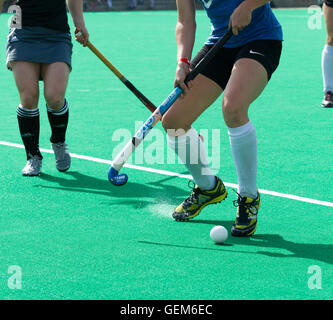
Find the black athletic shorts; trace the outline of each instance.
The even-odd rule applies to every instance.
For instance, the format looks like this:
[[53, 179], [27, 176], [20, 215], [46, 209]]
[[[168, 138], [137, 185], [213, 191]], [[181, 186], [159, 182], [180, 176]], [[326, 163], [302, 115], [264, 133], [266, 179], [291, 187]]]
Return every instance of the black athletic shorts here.
[[333, 8], [333, 1], [331, 0], [325, 0], [324, 3], [329, 7]]
[[[262, 64], [267, 71], [268, 79], [269, 80], [279, 64], [282, 48], [282, 41], [276, 40], [257, 40], [240, 47], [234, 48], [227, 48], [223, 47], [216, 56], [212, 59], [201, 73], [215, 82], [224, 90], [230, 78], [233, 66], [239, 59], [248, 58], [255, 60]], [[198, 53], [191, 62], [191, 68], [193, 69], [202, 59], [213, 46], [214, 45], [205, 45]]]

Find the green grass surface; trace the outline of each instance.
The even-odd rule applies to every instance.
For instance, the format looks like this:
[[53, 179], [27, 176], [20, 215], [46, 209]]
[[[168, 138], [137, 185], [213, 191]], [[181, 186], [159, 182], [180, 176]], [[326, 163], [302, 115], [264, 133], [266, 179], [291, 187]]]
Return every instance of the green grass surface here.
[[[65, 174], [56, 171], [52, 154], [44, 153], [43, 174], [35, 178], [23, 178], [20, 173], [25, 161], [24, 150], [0, 145], [0, 178], [2, 189], [0, 196], [0, 299], [332, 299], [333, 279], [332, 207], [314, 204], [263, 194], [257, 233], [252, 239], [229, 238], [223, 246], [213, 244], [209, 238], [209, 231], [215, 225], [224, 225], [229, 231], [236, 212], [231, 202], [236, 196], [229, 187], [229, 197], [221, 205], [208, 207], [191, 223], [175, 223], [171, 217], [172, 209], [189, 194], [186, 180], [132, 169], [123, 169], [130, 177], [129, 183], [121, 188], [115, 188], [107, 180], [108, 165], [74, 158], [69, 172]], [[307, 29], [307, 10], [276, 10], [277, 15], [284, 28], [285, 40], [281, 64], [264, 93], [251, 107], [250, 116], [257, 129], [259, 148], [259, 188], [332, 203], [333, 110], [320, 108], [322, 89], [320, 59], [326, 31]], [[172, 91], [176, 54], [174, 35], [176, 12], [112, 12], [84, 14], [92, 41], [126, 77], [157, 105]], [[111, 140], [115, 129], [126, 128], [134, 132], [134, 121], [144, 121], [150, 114], [124, 85], [87, 49], [75, 44], [72, 72], [67, 95], [70, 105], [70, 123], [67, 140], [72, 153], [112, 160], [112, 150], [119, 142]], [[0, 56], [3, 66], [1, 73], [0, 140], [21, 144], [15, 113], [19, 100], [12, 74], [4, 69], [5, 53], [2, 49]], [[196, 129], [221, 128], [221, 168], [219, 174], [226, 183], [237, 183], [225, 125], [221, 117], [221, 98], [195, 124]], [[8, 266], [17, 265], [22, 268], [22, 290], [8, 289]], [[201, 47], [209, 32], [209, 24], [203, 12], [197, 12], [198, 29], [195, 51]], [[50, 133], [44, 101], [41, 97], [41, 148], [50, 149], [49, 137]], [[314, 265], [320, 266], [322, 273], [322, 289], [310, 290], [308, 268]], [[186, 172], [181, 164], [142, 164], [148, 167], [182, 173]], [[0, 15], [0, 37], [5, 44], [8, 15]]]

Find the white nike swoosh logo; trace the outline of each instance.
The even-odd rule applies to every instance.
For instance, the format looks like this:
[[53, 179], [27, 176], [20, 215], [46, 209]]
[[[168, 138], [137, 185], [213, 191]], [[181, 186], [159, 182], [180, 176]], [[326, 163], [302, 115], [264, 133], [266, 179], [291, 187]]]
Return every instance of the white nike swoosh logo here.
[[257, 52], [256, 52], [251, 49], [250, 52], [250, 54], [255, 54], [263, 56], [266, 56], [264, 54]]
[[206, 8], [209, 9], [213, 1], [214, 0], [205, 1], [207, 0], [202, 0], [203, 3]]

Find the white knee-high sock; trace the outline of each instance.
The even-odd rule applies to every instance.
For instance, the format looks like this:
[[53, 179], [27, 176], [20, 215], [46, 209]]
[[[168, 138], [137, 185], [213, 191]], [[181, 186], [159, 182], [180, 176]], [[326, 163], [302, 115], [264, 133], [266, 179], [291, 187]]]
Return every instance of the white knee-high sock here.
[[327, 45], [325, 45], [325, 46], [322, 53], [322, 71], [323, 77], [324, 91], [325, 93], [329, 91], [333, 92], [333, 46]]
[[256, 132], [253, 124], [249, 121], [248, 123], [242, 126], [235, 128], [228, 128], [228, 131], [231, 148], [234, 161], [238, 178], [238, 193], [242, 196], [246, 196], [252, 198], [256, 198], [257, 194], [257, 143]]
[[197, 132], [193, 127], [185, 133], [187, 134], [177, 137], [170, 137], [168, 134], [167, 137], [169, 146], [174, 150], [186, 167], [192, 176], [196, 184], [203, 190], [210, 190], [214, 188], [216, 184], [216, 179], [208, 165], [207, 155], [202, 142]]

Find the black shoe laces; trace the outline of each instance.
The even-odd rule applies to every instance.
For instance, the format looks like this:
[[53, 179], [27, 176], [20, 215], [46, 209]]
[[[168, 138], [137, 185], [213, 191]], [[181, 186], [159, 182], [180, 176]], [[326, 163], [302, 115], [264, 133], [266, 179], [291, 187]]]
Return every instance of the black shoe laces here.
[[[245, 210], [246, 213], [247, 211], [247, 210], [252, 214], [257, 214], [258, 210], [254, 204], [254, 201], [253, 201], [250, 203], [246, 203], [246, 197], [242, 197], [237, 191], [233, 190], [238, 196], [238, 198], [232, 202], [235, 207], [239, 207], [239, 211], [241, 211], [241, 209]], [[255, 212], [251, 212], [253, 211], [250, 209], [255, 209]]]
[[188, 182], [188, 186], [192, 191], [191, 195], [183, 202], [183, 207], [186, 209], [192, 205], [192, 204], [197, 203], [198, 203], [199, 194], [201, 193], [200, 190], [201, 192], [200, 188], [196, 188], [196, 186], [193, 180], [191, 180]]

